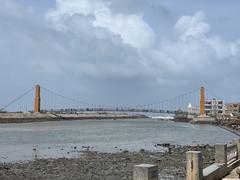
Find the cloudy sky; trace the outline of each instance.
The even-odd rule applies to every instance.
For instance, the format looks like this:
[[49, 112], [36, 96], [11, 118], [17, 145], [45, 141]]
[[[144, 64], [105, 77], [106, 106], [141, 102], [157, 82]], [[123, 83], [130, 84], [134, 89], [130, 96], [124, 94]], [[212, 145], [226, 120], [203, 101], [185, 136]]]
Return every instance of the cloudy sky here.
[[4, 105], [12, 99], [37, 83], [59, 93], [91, 103], [111, 105], [128, 105], [143, 104], [158, 101], [190, 91], [203, 85], [227, 101], [240, 101], [239, 91], [240, 87], [239, 77], [240, 73], [240, 35], [239, 10], [240, 4], [239, 0], [233, 0], [226, 2], [226, 0], [181, 0], [51, 0], [1, 0], [0, 13], [0, 73], [1, 77], [0, 106]]

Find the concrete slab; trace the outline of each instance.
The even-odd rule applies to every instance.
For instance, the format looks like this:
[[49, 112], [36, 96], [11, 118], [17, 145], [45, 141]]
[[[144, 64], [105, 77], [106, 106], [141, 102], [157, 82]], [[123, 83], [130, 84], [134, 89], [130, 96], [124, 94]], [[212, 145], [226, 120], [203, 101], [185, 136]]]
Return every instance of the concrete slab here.
[[240, 166], [236, 168], [231, 172], [231, 173], [221, 180], [235, 180], [239, 179], [240, 180], [239, 176], [236, 172], [236, 169], [240, 167]]

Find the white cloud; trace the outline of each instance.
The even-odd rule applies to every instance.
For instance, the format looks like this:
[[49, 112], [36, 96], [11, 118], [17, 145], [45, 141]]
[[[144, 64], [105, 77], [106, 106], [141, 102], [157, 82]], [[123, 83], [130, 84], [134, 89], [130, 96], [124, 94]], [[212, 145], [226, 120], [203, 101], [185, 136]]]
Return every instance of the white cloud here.
[[[215, 55], [215, 59], [210, 60], [213, 61], [217, 61], [223, 59], [231, 59], [235, 57], [236, 58], [239, 54], [239, 40], [235, 41], [229, 42], [221, 38], [220, 36], [216, 35], [210, 35], [209, 33], [211, 29], [209, 24], [205, 22], [205, 16], [204, 12], [200, 11], [191, 17], [192, 16], [185, 16], [180, 18], [177, 22], [175, 26], [175, 29], [179, 35], [179, 41], [177, 42], [183, 42], [181, 43], [193, 45], [192, 43], [194, 42], [195, 47], [199, 48], [202, 44], [206, 50], [208, 49], [213, 51]], [[203, 52], [199, 51], [196, 55], [200, 56]], [[188, 46], [190, 52], [194, 49], [190, 47], [189, 47]], [[182, 44], [181, 47], [185, 47]]]
[[[148, 54], [146, 58], [149, 60], [147, 64], [152, 71], [153, 72], [159, 72], [154, 74], [160, 83], [164, 81], [167, 77], [168, 81], [173, 83], [171, 84], [176, 84], [182, 81], [183, 85], [186, 81], [198, 81], [202, 82], [209, 81], [207, 82], [215, 81], [222, 78], [222, 79], [226, 78], [222, 72], [226, 71], [225, 69], [233, 68], [233, 63], [235, 67], [240, 67], [240, 51], [239, 40], [230, 42], [225, 40], [219, 36], [210, 34], [211, 30], [210, 26], [205, 19], [205, 15], [203, 11], [200, 11], [192, 16], [181, 16], [174, 26], [174, 31], [177, 35], [174, 41], [172, 40], [161, 42], [160, 46], [152, 49]], [[171, 80], [175, 78], [175, 82]]]
[[85, 16], [91, 15], [95, 13], [98, 10], [107, 8], [107, 4], [104, 3], [100, 0], [56, 0], [56, 9], [49, 12], [48, 16], [49, 16], [52, 18], [57, 18], [57, 19], [66, 14], [70, 15], [71, 16], [75, 14], [82, 14]]
[[132, 45], [132, 46], [140, 49], [150, 47], [153, 45], [155, 36], [153, 31], [148, 25], [142, 18], [140, 15], [122, 15], [124, 14], [113, 15], [109, 9], [103, 9], [105, 10], [97, 11], [95, 14], [96, 19], [93, 23], [94, 26], [99, 27], [103, 27], [108, 29], [112, 32], [116, 34], [119, 34], [122, 38], [124, 43]]
[[175, 26], [175, 29], [180, 36], [181, 39], [183, 40], [187, 40], [187, 38], [199, 38], [203, 39], [206, 33], [209, 32], [210, 29], [210, 25], [209, 24], [205, 22], [205, 15], [203, 11], [200, 11], [195, 14], [196, 15], [190, 16], [182, 16], [177, 22]]
[[120, 36], [124, 43], [128, 44], [139, 49], [146, 48], [150, 47], [154, 42], [155, 36], [154, 32], [150, 26], [144, 21], [141, 15], [133, 14], [129, 15], [119, 14], [114, 14], [109, 7], [109, 3], [105, 1], [97, 0], [57, 0], [56, 9], [52, 10], [48, 13], [47, 18], [55, 22], [58, 28], [62, 28], [62, 29], [76, 32], [73, 27], [70, 28], [65, 25], [66, 16], [73, 16], [79, 14], [86, 16], [93, 16], [94, 19], [89, 19], [94, 27], [98, 27], [105, 28], [115, 34]]
[[[173, 26], [169, 27], [171, 36], [168, 40], [156, 42], [165, 34], [155, 34], [141, 14], [114, 12], [106, 1], [96, 0], [57, 0], [55, 9], [47, 13], [48, 21], [43, 18], [39, 20], [35, 14], [14, 1], [3, 0], [0, 10], [0, 71], [7, 80], [3, 80], [3, 86], [9, 86], [9, 82], [17, 81], [18, 86], [25, 87], [32, 85], [36, 81], [46, 86], [51, 85], [61, 88], [63, 83], [70, 88], [69, 92], [75, 89], [76, 93], [85, 94], [89, 98], [99, 98], [99, 93], [103, 101], [111, 100], [109, 89], [113, 88], [112, 98], [116, 97], [123, 101], [126, 94], [139, 94], [135, 101], [144, 96], [155, 98], [154, 91], [157, 95], [165, 86], [168, 90], [173, 88], [178, 95], [177, 88], [181, 85], [190, 89], [194, 88], [204, 81], [209, 84], [213, 82], [220, 84], [227, 78], [232, 81], [237, 79], [236, 73], [238, 73], [240, 65], [240, 40], [232, 41], [224, 39], [221, 35], [214, 35], [211, 25], [203, 11], [195, 13], [197, 14], [180, 17]], [[153, 19], [156, 25], [161, 28], [161, 22]], [[108, 95], [101, 96], [101, 88]], [[95, 93], [95, 97], [91, 96]]]
[[207, 38], [206, 43], [213, 48], [216, 54], [218, 60], [230, 59], [228, 60], [231, 61], [238, 57], [240, 57], [240, 47], [239, 40], [234, 42], [229, 42], [225, 41], [219, 37], [212, 37], [208, 39]]

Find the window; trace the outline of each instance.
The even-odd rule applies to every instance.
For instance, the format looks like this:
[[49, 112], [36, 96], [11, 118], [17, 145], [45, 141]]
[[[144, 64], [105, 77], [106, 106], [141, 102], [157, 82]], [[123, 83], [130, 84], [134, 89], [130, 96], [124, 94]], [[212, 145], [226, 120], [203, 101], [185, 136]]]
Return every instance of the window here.
[[211, 109], [211, 106], [205, 106], [205, 109]]

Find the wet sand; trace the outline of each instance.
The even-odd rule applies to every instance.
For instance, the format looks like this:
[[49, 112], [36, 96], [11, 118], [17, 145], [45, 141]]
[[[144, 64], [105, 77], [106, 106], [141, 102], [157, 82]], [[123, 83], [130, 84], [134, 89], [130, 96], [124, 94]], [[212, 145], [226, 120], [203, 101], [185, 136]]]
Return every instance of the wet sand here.
[[[52, 159], [38, 160], [22, 163], [4, 163], [0, 164], [0, 179], [3, 180], [71, 180], [124, 180], [122, 179], [130, 180], [133, 176], [133, 165], [144, 163], [156, 164], [159, 168], [160, 179], [168, 179], [181, 180], [185, 179], [186, 155], [185, 153], [190, 150], [199, 150], [203, 152], [204, 167], [205, 167], [214, 162], [214, 149], [211, 145], [191, 146], [177, 146], [165, 144], [166, 152], [148, 152], [142, 149], [138, 152], [131, 152], [125, 151], [117, 153], [102, 153], [86, 151], [78, 158], [70, 159], [63, 158], [57, 159]], [[162, 147], [162, 144], [157, 144], [156, 146]]]

